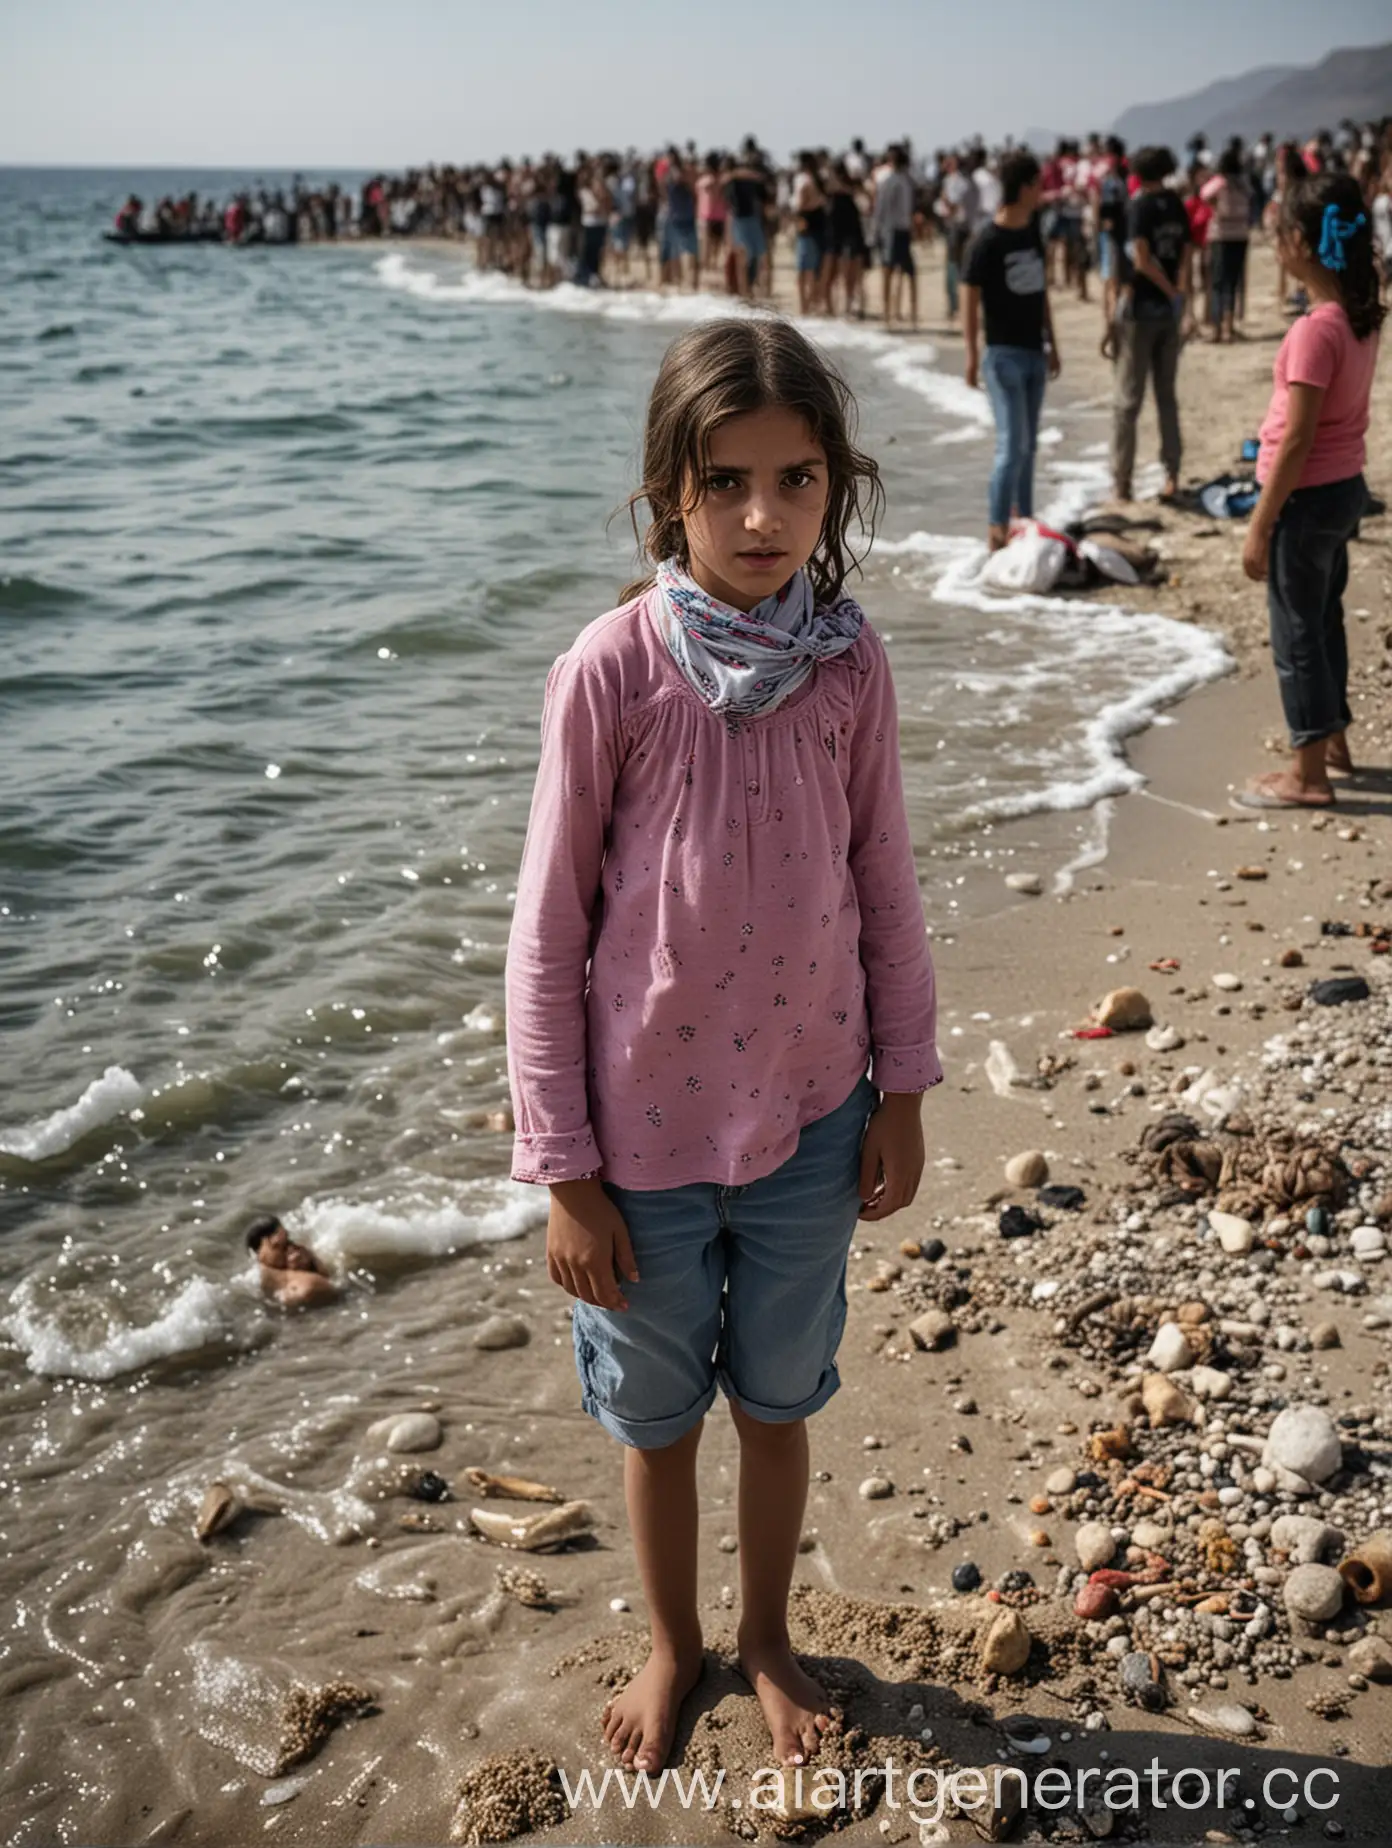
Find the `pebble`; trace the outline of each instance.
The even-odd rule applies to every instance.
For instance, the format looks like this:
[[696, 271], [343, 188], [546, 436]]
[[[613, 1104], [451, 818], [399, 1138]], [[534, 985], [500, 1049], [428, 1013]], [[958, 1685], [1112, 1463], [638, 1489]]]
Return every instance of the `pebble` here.
[[952, 1588], [959, 1593], [968, 1593], [978, 1589], [982, 1581], [981, 1572], [974, 1562], [966, 1561], [954, 1567], [951, 1576]]
[[531, 1339], [529, 1325], [521, 1317], [505, 1315], [492, 1315], [487, 1318], [475, 1332], [471, 1343], [475, 1349], [487, 1351], [498, 1351], [527, 1345]]
[[1233, 1704], [1227, 1704], [1209, 1709], [1189, 1707], [1187, 1716], [1201, 1726], [1235, 1737], [1251, 1737], [1257, 1732], [1257, 1726], [1254, 1717], [1247, 1709]]
[[909, 1323], [908, 1331], [916, 1347], [926, 1351], [937, 1351], [951, 1344], [956, 1334], [956, 1328], [951, 1315], [939, 1308], [926, 1311]]
[[610, 1598], [609, 1605], [610, 1611], [615, 1614], [625, 1613], [631, 1610], [631, 1604], [626, 1598], [620, 1597]]
[[428, 1413], [419, 1412], [395, 1415], [379, 1420], [369, 1427], [365, 1435], [368, 1442], [374, 1444], [380, 1443], [386, 1450], [396, 1453], [416, 1453], [434, 1450], [442, 1442], [442, 1429], [439, 1419]]
[[1278, 1414], [1267, 1437], [1262, 1454], [1263, 1465], [1272, 1470], [1284, 1471], [1317, 1485], [1326, 1482], [1341, 1466], [1342, 1450], [1337, 1431], [1328, 1413], [1319, 1407], [1307, 1404], [1290, 1405]]
[[1041, 895], [1044, 889], [1042, 876], [1038, 872], [1020, 871], [1007, 874], [1004, 883], [1009, 890], [1026, 895]]
[[1350, 1669], [1371, 1681], [1382, 1683], [1392, 1682], [1392, 1645], [1381, 1635], [1369, 1635], [1353, 1644], [1348, 1653], [1348, 1665]]
[[1189, 1376], [1189, 1383], [1198, 1397], [1204, 1400], [1221, 1401], [1230, 1397], [1233, 1389], [1232, 1375], [1219, 1369], [1203, 1366], [1195, 1366]]
[[1349, 1246], [1356, 1256], [1364, 1259], [1384, 1256], [1388, 1247], [1385, 1235], [1377, 1226], [1361, 1226], [1350, 1233]]
[[987, 1632], [982, 1649], [982, 1666], [987, 1672], [1009, 1676], [1019, 1672], [1027, 1663], [1033, 1639], [1025, 1620], [1018, 1611], [1008, 1607], [998, 1613]]
[[1041, 1151], [1031, 1150], [1014, 1155], [1005, 1163], [1005, 1177], [1009, 1185], [1015, 1188], [1038, 1188], [1047, 1181], [1049, 1172], [1047, 1159]]
[[1149, 1711], [1158, 1711], [1164, 1704], [1164, 1689], [1156, 1675], [1150, 1654], [1143, 1652], [1131, 1651], [1121, 1655], [1119, 1666], [1119, 1677], [1124, 1693]]
[[1224, 992], [1236, 992], [1242, 988], [1242, 980], [1237, 976], [1228, 972], [1221, 972], [1214, 975], [1212, 979], [1214, 987]]
[[935, 1237], [924, 1242], [922, 1248], [922, 1256], [927, 1262], [936, 1263], [946, 1254], [946, 1246], [944, 1241]]
[[859, 1488], [860, 1497], [868, 1501], [884, 1499], [893, 1495], [894, 1487], [891, 1481], [881, 1476], [871, 1476], [862, 1481]]
[[1224, 1252], [1233, 1255], [1244, 1255], [1251, 1251], [1255, 1238], [1254, 1228], [1249, 1220], [1233, 1215], [1211, 1210], [1208, 1215], [1208, 1222]]
[[1317, 1517], [1287, 1513], [1276, 1519], [1269, 1534], [1272, 1549], [1288, 1554], [1295, 1565], [1305, 1565], [1329, 1560], [1344, 1551], [1345, 1535], [1340, 1529]]
[[1080, 1563], [1085, 1571], [1090, 1573], [1108, 1565], [1115, 1555], [1116, 1543], [1110, 1528], [1100, 1522], [1085, 1522], [1078, 1529], [1074, 1537], [1075, 1549]]
[[1142, 1401], [1153, 1428], [1158, 1429], [1164, 1426], [1191, 1423], [1193, 1418], [1193, 1405], [1172, 1379], [1161, 1373], [1150, 1373], [1143, 1376], [1141, 1387]]
[[1318, 1350], [1326, 1350], [1340, 1347], [1341, 1339], [1338, 1327], [1333, 1322], [1325, 1321], [1316, 1324], [1310, 1331], [1311, 1348]]
[[1185, 1042], [1183, 1036], [1171, 1025], [1153, 1027], [1146, 1035], [1146, 1044], [1149, 1050], [1158, 1053], [1165, 1053], [1183, 1048]]
[[1075, 1614], [1081, 1619], [1089, 1621], [1105, 1621], [1115, 1613], [1117, 1606], [1116, 1592], [1106, 1584], [1089, 1581], [1083, 1584], [1076, 1596], [1074, 1607]]
[[1146, 1551], [1155, 1552], [1162, 1551], [1172, 1538], [1170, 1530], [1156, 1522], [1144, 1520], [1135, 1523], [1131, 1532], [1132, 1544]]
[[1286, 1607], [1291, 1614], [1311, 1624], [1326, 1622], [1337, 1616], [1342, 1607], [1346, 1587], [1339, 1573], [1333, 1567], [1311, 1563], [1296, 1566], [1287, 1577], [1283, 1593]]
[[1050, 1496], [1065, 1496], [1071, 1494], [1077, 1486], [1077, 1475], [1072, 1469], [1064, 1467], [1054, 1471], [1046, 1478], [1045, 1489]]
[[1153, 1014], [1150, 1004], [1144, 994], [1136, 988], [1124, 987], [1109, 992], [1093, 1009], [1092, 1018], [1097, 1025], [1108, 1027], [1115, 1032], [1145, 1030], [1153, 1024]]
[[1146, 1357], [1148, 1364], [1162, 1373], [1172, 1373], [1192, 1366], [1196, 1357], [1182, 1328], [1176, 1323], [1166, 1323], [1159, 1328]]

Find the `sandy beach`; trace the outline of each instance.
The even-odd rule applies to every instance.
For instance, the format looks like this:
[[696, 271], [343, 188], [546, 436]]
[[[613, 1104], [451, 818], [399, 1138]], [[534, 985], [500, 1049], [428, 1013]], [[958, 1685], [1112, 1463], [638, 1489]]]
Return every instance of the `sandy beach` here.
[[[1112, 804], [1105, 858], [1064, 878], [1044, 823], [996, 824], [969, 925], [933, 925], [947, 1083], [927, 1099], [928, 1171], [914, 1208], [856, 1237], [839, 1393], [812, 1424], [813, 1480], [794, 1601], [795, 1643], [844, 1713], [824, 1760], [863, 1788], [827, 1816], [777, 1814], [757, 1800], [769, 1745], [756, 1701], [734, 1666], [736, 1440], [722, 1404], [709, 1417], [700, 1460], [707, 1673], [685, 1707], [672, 1765], [722, 1780], [715, 1801], [567, 1802], [556, 1774], [605, 1773], [600, 1707], [644, 1658], [644, 1607], [624, 1518], [618, 1447], [579, 1410], [566, 1300], [547, 1282], [540, 1231], [401, 1280], [402, 1325], [430, 1349], [428, 1376], [399, 1351], [377, 1355], [371, 1392], [344, 1351], [346, 1401], [300, 1423], [264, 1481], [228, 1478], [243, 1511], [203, 1543], [192, 1533], [205, 1479], [172, 1489], [166, 1524], [133, 1529], [119, 1575], [70, 1608], [81, 1645], [100, 1658], [127, 1646], [150, 1666], [65, 1722], [90, 1747], [86, 1842], [409, 1844], [502, 1839], [679, 1844], [840, 1832], [849, 1843], [978, 1839], [1232, 1841], [1289, 1828], [1291, 1840], [1382, 1841], [1392, 1721], [1392, 1606], [1320, 1605], [1328, 1580], [1306, 1577], [1309, 1617], [1286, 1602], [1293, 1572], [1338, 1564], [1391, 1519], [1392, 955], [1392, 741], [1392, 524], [1369, 519], [1355, 548], [1348, 599], [1355, 759], [1379, 769], [1344, 787], [1331, 814], [1237, 813], [1228, 797], [1284, 743], [1261, 588], [1241, 575], [1242, 525], [1148, 506], [1167, 581], [1117, 596], [1222, 634], [1237, 666], [1128, 746], [1147, 787]], [[1255, 246], [1246, 337], [1234, 346], [1189, 345], [1180, 368], [1186, 481], [1230, 469], [1264, 412], [1283, 317], [1269, 253]], [[11, 1736], [0, 1839], [26, 1847], [53, 1839], [48, 1819], [70, 1798], [45, 1767], [57, 1679], [29, 1662], [0, 1667]], [[1017, 1821], [906, 1798], [906, 1775], [999, 1765], [1067, 1770], [1065, 1802]], [[587, 1505], [565, 1550], [525, 1554], [470, 1533], [471, 1507], [534, 1518], [546, 1505], [481, 1496], [466, 1469], [534, 1480]], [[1099, 307], [1054, 295], [1066, 402], [1107, 401]], [[1269, 1439], [1277, 1417], [1296, 1406], [1333, 1455], [1297, 1494]], [[1375, 390], [1368, 477], [1375, 494], [1392, 485], [1392, 387], [1385, 362]], [[935, 317], [943, 289], [935, 247], [919, 280], [925, 334], [960, 372], [960, 337]], [[1081, 1200], [1051, 1205], [1006, 1179], [1006, 1162], [1030, 1153]], [[122, 1751], [130, 1710], [157, 1714], [162, 1760], [144, 1769]], [[1137, 989], [1127, 1031], [1077, 1039], [1102, 996]], [[1159, 1760], [1135, 1805], [1101, 1806], [1108, 1775]], [[417, 1411], [420, 1448], [387, 1453], [373, 1421]], [[1189, 1793], [1228, 1767], [1225, 1804], [1176, 1802], [1171, 1776], [1190, 1769]], [[1368, 998], [1320, 1006], [1310, 985], [1346, 974], [1366, 979]], [[1035, 1214], [1019, 1238], [998, 1229], [1010, 1205]], [[1093, 1618], [1074, 1608], [1091, 1570], [1120, 1575], [1093, 1583]], [[1007, 890], [1007, 872], [1038, 873], [1038, 896]], [[450, 1499], [410, 1498], [428, 1469]], [[1148, 406], [1138, 454], [1156, 452]]]

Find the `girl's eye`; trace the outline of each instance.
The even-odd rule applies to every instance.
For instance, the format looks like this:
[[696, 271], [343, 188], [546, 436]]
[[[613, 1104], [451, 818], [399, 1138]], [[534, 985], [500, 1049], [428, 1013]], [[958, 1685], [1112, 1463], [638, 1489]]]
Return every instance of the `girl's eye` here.
[[708, 491], [728, 491], [739, 486], [739, 479], [733, 475], [716, 472], [710, 475], [707, 479], [706, 486]]
[[810, 472], [803, 470], [794, 470], [784, 477], [785, 485], [791, 488], [800, 489], [808, 486], [813, 483], [814, 478]]

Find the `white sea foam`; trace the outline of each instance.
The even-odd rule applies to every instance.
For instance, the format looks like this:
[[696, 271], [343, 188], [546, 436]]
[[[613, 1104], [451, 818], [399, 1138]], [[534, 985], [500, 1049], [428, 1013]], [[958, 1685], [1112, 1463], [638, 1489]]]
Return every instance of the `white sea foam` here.
[[41, 1162], [68, 1150], [87, 1133], [139, 1105], [145, 1095], [145, 1087], [127, 1070], [114, 1064], [88, 1085], [77, 1102], [23, 1126], [0, 1134], [0, 1152], [31, 1162]]
[[[12, 1314], [0, 1320], [0, 1328], [21, 1352], [31, 1373], [103, 1382], [159, 1362], [215, 1346], [240, 1349], [252, 1343], [234, 1286], [198, 1277], [186, 1283], [159, 1316], [144, 1324], [123, 1324], [115, 1318], [113, 1301], [87, 1295], [80, 1304], [69, 1298], [54, 1301], [34, 1279], [22, 1280], [10, 1297]], [[92, 1341], [94, 1319], [103, 1331], [100, 1339]]]
[[516, 1238], [544, 1222], [548, 1203], [545, 1190], [505, 1180], [478, 1180], [432, 1194], [423, 1191], [416, 1175], [405, 1191], [391, 1199], [357, 1200], [332, 1195], [305, 1200], [284, 1222], [295, 1237], [310, 1246], [318, 1257], [338, 1267], [385, 1259], [408, 1259], [444, 1256], [472, 1246]]

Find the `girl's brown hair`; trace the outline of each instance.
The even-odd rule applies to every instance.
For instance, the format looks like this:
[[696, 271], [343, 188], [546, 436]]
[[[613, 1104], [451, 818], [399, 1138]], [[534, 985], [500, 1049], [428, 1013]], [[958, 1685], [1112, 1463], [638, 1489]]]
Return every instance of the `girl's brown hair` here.
[[[655, 564], [671, 559], [689, 566], [684, 516], [699, 504], [712, 433], [730, 418], [773, 407], [799, 412], [828, 460], [828, 497], [822, 532], [806, 567], [818, 604], [833, 600], [862, 556], [851, 551], [846, 535], [854, 520], [871, 539], [884, 498], [877, 464], [854, 445], [855, 404], [848, 385], [807, 339], [788, 322], [770, 315], [703, 322], [679, 336], [667, 350], [651, 395], [646, 422], [641, 486], [627, 503], [640, 551]], [[620, 599], [625, 602], [652, 586], [652, 572], [625, 588]], [[651, 517], [645, 533], [639, 528], [637, 508], [645, 500]]]

